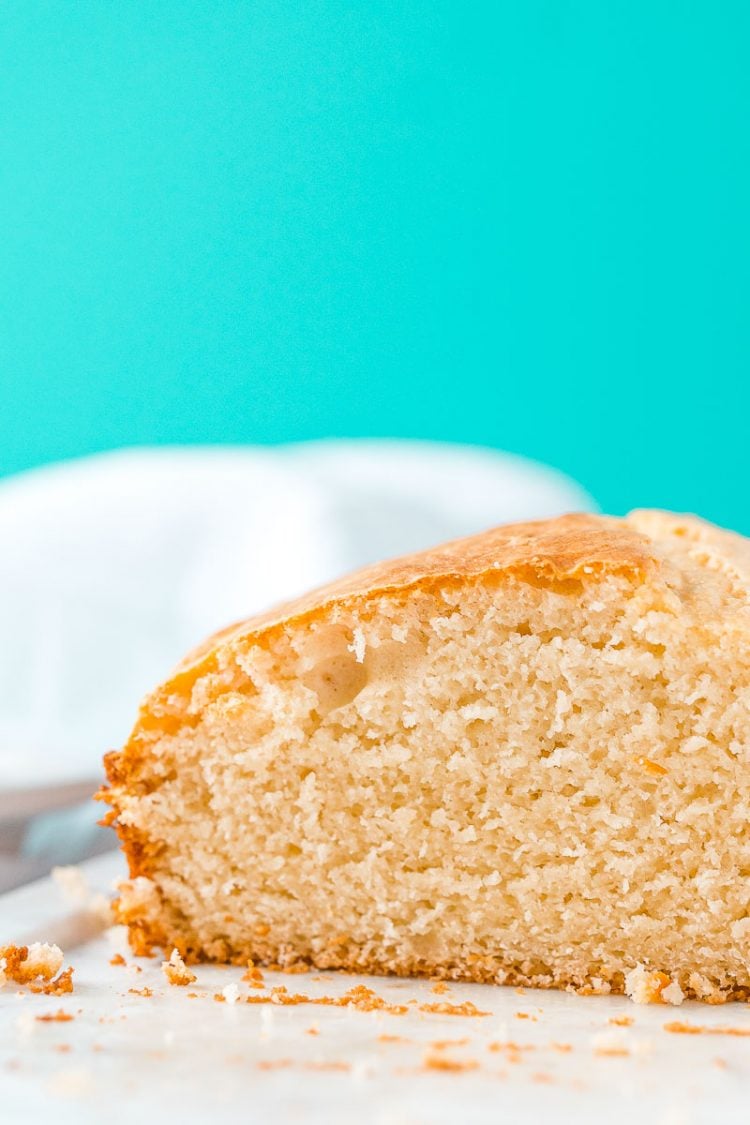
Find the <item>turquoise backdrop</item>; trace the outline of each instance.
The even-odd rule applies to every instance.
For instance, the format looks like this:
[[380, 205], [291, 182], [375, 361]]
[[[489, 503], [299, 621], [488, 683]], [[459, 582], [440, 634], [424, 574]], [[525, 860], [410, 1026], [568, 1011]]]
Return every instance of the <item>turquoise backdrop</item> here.
[[140, 442], [271, 442], [329, 435], [403, 435], [486, 443], [549, 461], [581, 480], [608, 511], [649, 504], [694, 510], [750, 533], [748, 477], [750, 205], [750, 6], [745, 2], [464, 2], [444, 0], [2, 0], [0, 15], [0, 472], [95, 450]]

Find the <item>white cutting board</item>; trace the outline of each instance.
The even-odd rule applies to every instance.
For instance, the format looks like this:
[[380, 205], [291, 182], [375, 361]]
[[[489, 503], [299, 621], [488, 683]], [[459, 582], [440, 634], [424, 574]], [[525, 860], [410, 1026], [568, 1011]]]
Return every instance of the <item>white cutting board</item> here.
[[[17, 993], [14, 985], [0, 991], [0, 1119], [4, 1125], [45, 1123], [206, 1122], [431, 1125], [435, 1123], [535, 1123], [556, 1122], [675, 1125], [747, 1121], [750, 1113], [750, 1037], [669, 1034], [663, 1024], [676, 1019], [711, 1027], [729, 1026], [750, 1030], [750, 1007], [738, 1004], [715, 1008], [698, 1005], [637, 1007], [625, 998], [591, 997], [474, 985], [451, 985], [447, 993], [435, 994], [433, 982], [317, 973], [301, 975], [265, 974], [267, 984], [312, 996], [340, 996], [355, 983], [365, 983], [390, 1003], [416, 1002], [406, 1016], [313, 1005], [244, 1004], [244, 995], [263, 995], [241, 982], [238, 968], [200, 967], [196, 986], [169, 987], [156, 960], [126, 958], [143, 971], [108, 964], [116, 949], [125, 950], [120, 929], [88, 940], [84, 923], [50, 879], [0, 897], [0, 941], [58, 940], [75, 969], [75, 993], [59, 998]], [[106, 856], [81, 867], [95, 888], [108, 890], [121, 869], [120, 856]], [[476, 1018], [419, 1011], [420, 1004], [469, 1001], [490, 1015]], [[476, 1063], [476, 1069], [442, 1073], [424, 1067], [425, 1054]], [[213, 1001], [214, 992], [236, 981], [242, 997], [235, 1005]], [[60, 1008], [75, 1015], [71, 1022], [38, 1022], [34, 1017]], [[490, 1044], [512, 1040], [524, 1050], [489, 1050]], [[435, 1040], [469, 1040], [443, 1049], [429, 1047]], [[613, 1027], [610, 1018], [633, 1016], [633, 1026]], [[151, 999], [127, 991], [147, 986], [154, 991]], [[619, 1056], [598, 1053], [619, 1046], [630, 1054]], [[571, 1045], [564, 1053], [552, 1044]]]

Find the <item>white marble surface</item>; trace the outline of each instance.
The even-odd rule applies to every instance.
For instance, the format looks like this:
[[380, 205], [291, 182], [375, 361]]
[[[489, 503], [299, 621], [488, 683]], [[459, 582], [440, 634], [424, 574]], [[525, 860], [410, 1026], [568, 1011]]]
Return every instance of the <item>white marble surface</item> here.
[[[18, 994], [13, 986], [0, 991], [0, 1119], [4, 1124], [129, 1122], [190, 1123], [250, 1122], [391, 1125], [506, 1122], [518, 1125], [560, 1122], [654, 1125], [696, 1125], [747, 1121], [750, 1086], [750, 1039], [725, 1035], [678, 1035], [664, 1031], [664, 1023], [677, 1019], [712, 1027], [729, 1026], [750, 1032], [750, 1007], [736, 1004], [714, 1009], [700, 1005], [637, 1007], [624, 998], [589, 998], [485, 986], [451, 985], [448, 993], [436, 996], [431, 982], [318, 974], [296, 976], [266, 973], [267, 983], [312, 996], [341, 995], [355, 983], [366, 983], [389, 1002], [410, 1005], [406, 1016], [311, 1005], [285, 1007], [243, 1003], [244, 995], [262, 995], [241, 982], [239, 969], [200, 967], [197, 984], [186, 989], [168, 986], [155, 960], [126, 959], [143, 971], [108, 964], [123, 935], [118, 931], [86, 940], [86, 924], [48, 879], [0, 898], [0, 941], [40, 938], [60, 941], [75, 968], [75, 994], [63, 998]], [[477, 1068], [449, 1074], [424, 1068], [433, 1041], [467, 1040], [442, 1050], [451, 1059], [477, 1062]], [[470, 1018], [419, 1011], [420, 1004], [446, 1001], [457, 1004], [469, 999], [490, 1016]], [[119, 870], [120, 857], [107, 856], [85, 866], [93, 885], [107, 888]], [[214, 1002], [213, 993], [236, 981], [242, 997], [236, 1005]], [[34, 1016], [61, 1008], [75, 1015], [70, 1023], [42, 1023]], [[529, 1049], [490, 1051], [489, 1044], [511, 1040]], [[622, 1016], [633, 1017], [632, 1027], [613, 1027], [609, 1021]], [[154, 989], [151, 999], [127, 991], [146, 986]], [[620, 1047], [627, 1055], [603, 1055], [599, 1051]], [[570, 1044], [565, 1053], [552, 1044]]]

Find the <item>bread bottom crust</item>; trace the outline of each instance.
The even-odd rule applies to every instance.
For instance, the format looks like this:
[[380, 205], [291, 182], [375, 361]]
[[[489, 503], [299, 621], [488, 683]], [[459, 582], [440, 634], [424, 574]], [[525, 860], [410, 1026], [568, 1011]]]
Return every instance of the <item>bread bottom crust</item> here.
[[[405, 977], [565, 991], [586, 996], [626, 994], [625, 971], [606, 972], [596, 965], [584, 972], [556, 973], [545, 966], [542, 971], [532, 960], [523, 961], [506, 958], [480, 956], [440, 963], [422, 959], [391, 957], [380, 958], [365, 954], [363, 950], [347, 943], [346, 948], [329, 948], [319, 953], [302, 953], [274, 943], [270, 935], [230, 948], [219, 941], [206, 950], [196, 934], [187, 929], [178, 931], [170, 927], [168, 935], [158, 923], [151, 924], [141, 920], [129, 923], [129, 940], [134, 953], [139, 956], [153, 956], [155, 947], [163, 949], [167, 957], [175, 947], [189, 964], [212, 963], [246, 966], [251, 964], [271, 970], [293, 974], [311, 971], [340, 971], [354, 974]], [[678, 979], [685, 998], [712, 1004], [722, 1004], [732, 1001], [750, 1002], [750, 983], [741, 983], [728, 975], [706, 978], [698, 965], [693, 972], [671, 972], [663, 965], [655, 975]], [[648, 1002], [664, 1003], [656, 990]], [[690, 981], [691, 974], [702, 978], [697, 989]]]

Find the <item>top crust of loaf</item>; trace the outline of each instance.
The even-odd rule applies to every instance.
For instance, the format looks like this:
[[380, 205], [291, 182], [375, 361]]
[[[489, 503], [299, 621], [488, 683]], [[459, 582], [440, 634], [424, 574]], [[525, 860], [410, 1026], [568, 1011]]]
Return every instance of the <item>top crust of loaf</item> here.
[[546, 585], [558, 585], [592, 574], [629, 572], [642, 578], [656, 562], [648, 538], [616, 519], [586, 514], [571, 514], [553, 519], [507, 525], [363, 568], [299, 597], [217, 632], [187, 656], [176, 671], [183, 673], [200, 661], [216, 647], [244, 637], [259, 640], [276, 629], [322, 617], [334, 605], [362, 604], [381, 595], [437, 587], [443, 588], [490, 577], [512, 574]]
[[219, 669], [222, 653], [238, 644], [265, 645], [277, 632], [322, 619], [334, 609], [355, 606], [361, 614], [382, 595], [409, 597], [412, 591], [449, 588], [477, 582], [501, 582], [510, 577], [566, 592], [608, 574], [626, 575], [637, 584], [663, 568], [675, 569], [665, 545], [676, 538], [696, 545], [698, 566], [721, 575], [750, 602], [750, 541], [694, 517], [652, 510], [635, 511], [624, 519], [588, 514], [570, 514], [551, 519], [503, 526], [433, 548], [364, 568], [300, 597], [217, 632], [186, 657], [171, 676], [144, 701], [135, 727], [123, 751], [110, 753], [104, 758], [110, 785], [121, 785], [128, 773], [126, 762], [138, 757], [143, 743], [150, 741], [160, 729], [173, 729], [180, 714], [186, 710], [196, 680]]

